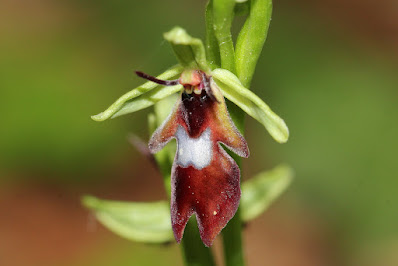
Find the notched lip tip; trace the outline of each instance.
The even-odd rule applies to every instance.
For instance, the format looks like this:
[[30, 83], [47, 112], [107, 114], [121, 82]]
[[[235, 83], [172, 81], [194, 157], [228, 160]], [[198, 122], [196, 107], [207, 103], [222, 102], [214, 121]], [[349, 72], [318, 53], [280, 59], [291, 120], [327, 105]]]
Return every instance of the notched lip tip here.
[[180, 244], [182, 239], [182, 235], [180, 238], [178, 238], [175, 236], [174, 236], [177, 243]]
[[215, 240], [211, 241], [206, 241], [202, 239], [203, 244], [208, 248], [210, 248], [212, 245], [214, 241]]

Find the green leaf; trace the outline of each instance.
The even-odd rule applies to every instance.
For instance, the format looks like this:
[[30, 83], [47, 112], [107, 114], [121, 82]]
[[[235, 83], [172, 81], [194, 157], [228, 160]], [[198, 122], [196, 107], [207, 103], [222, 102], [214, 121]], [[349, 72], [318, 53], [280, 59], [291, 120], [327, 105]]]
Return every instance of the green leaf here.
[[214, 32], [213, 21], [213, 1], [209, 0], [207, 5], [206, 6], [205, 16], [206, 28], [206, 49], [207, 61], [208, 63], [211, 67], [213, 69], [220, 67], [221, 64], [219, 48], [217, 39]]
[[[142, 85], [128, 92], [115, 101], [109, 108], [102, 112], [98, 114], [91, 117], [94, 121], [103, 121], [114, 117], [133, 112], [137, 111], [150, 106], [157, 101], [174, 93], [182, 89], [182, 87], [178, 85], [170, 87], [164, 87], [153, 82], [148, 81]], [[183, 69], [181, 66], [176, 66], [161, 74], [156, 78], [166, 80], [178, 78], [181, 73]], [[147, 95], [144, 97], [132, 100], [142, 95]], [[151, 92], [151, 94], [146, 94], [147, 92]], [[153, 92], [151, 91], [157, 89]]]
[[235, 75], [227, 70], [221, 69], [216, 69], [212, 71], [212, 75], [215, 82], [220, 88], [222, 91], [224, 96], [241, 108], [241, 109], [261, 123], [275, 140], [280, 143], [285, 143], [288, 139], [289, 135], [289, 131], [284, 121], [269, 108], [259, 97], [249, 90], [244, 87]]
[[179, 27], [175, 27], [170, 31], [164, 34], [164, 38], [170, 43], [176, 55], [178, 60], [183, 67], [186, 68], [200, 69], [206, 71], [211, 70], [207, 64], [205, 50], [204, 46], [201, 40], [196, 38], [191, 37], [183, 28]]
[[266, 39], [271, 18], [272, 8], [272, 0], [250, 0], [250, 11], [245, 23], [240, 32], [237, 39], [235, 52], [236, 74], [244, 86], [249, 87], [255, 70], [256, 65]]
[[285, 191], [291, 182], [293, 177], [293, 170], [289, 166], [281, 165], [272, 170], [263, 172], [250, 179], [242, 183], [241, 211], [241, 216], [244, 221], [249, 221], [257, 217], [265, 211], [275, 199], [279, 197], [283, 191]]
[[137, 242], [154, 243], [163, 243], [173, 240], [174, 238], [171, 228], [170, 209], [169, 203], [165, 201], [147, 203], [125, 202], [105, 200], [101, 200], [91, 196], [86, 196], [82, 199], [84, 206], [94, 211], [96, 218], [105, 226], [113, 232], [120, 236]]
[[232, 38], [231, 31], [232, 22], [234, 18], [234, 14], [235, 0], [213, 0], [213, 27], [215, 36], [218, 42], [219, 52], [220, 50], [221, 67], [235, 73], [235, 67], [234, 46]]

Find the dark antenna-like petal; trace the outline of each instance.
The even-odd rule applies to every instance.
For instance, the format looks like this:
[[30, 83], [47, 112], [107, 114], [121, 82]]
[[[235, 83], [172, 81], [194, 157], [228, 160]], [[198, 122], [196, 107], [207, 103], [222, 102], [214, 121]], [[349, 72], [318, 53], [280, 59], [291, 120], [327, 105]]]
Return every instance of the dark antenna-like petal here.
[[135, 71], [136, 74], [140, 77], [158, 84], [166, 86], [172, 86], [177, 85], [179, 84], [179, 80], [162, 80], [158, 79], [155, 77], [147, 74], [140, 71]]

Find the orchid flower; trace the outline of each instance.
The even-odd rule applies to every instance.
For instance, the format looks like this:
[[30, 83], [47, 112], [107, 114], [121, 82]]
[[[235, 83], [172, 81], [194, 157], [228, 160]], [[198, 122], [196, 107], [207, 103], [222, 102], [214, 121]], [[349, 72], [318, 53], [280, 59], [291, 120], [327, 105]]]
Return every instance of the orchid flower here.
[[181, 241], [185, 227], [190, 217], [195, 213], [197, 220], [201, 238], [206, 247], [212, 245], [215, 238], [235, 214], [238, 208], [241, 193], [240, 186], [240, 171], [238, 165], [224, 149], [221, 143], [239, 156], [247, 158], [250, 154], [246, 141], [235, 126], [228, 112], [224, 96], [262, 124], [276, 141], [282, 143], [287, 141], [289, 133], [286, 125], [282, 119], [278, 116], [257, 96], [242, 85], [237, 77], [229, 71], [224, 69], [211, 69], [207, 63], [203, 44], [199, 39], [193, 38], [180, 28], [174, 28], [164, 36], [171, 44], [180, 64], [170, 69], [157, 77], [150, 76], [142, 72], [136, 72], [138, 76], [150, 81], [122, 96], [105, 111], [92, 117], [95, 121], [101, 121], [143, 109], [152, 105], [172, 94], [179, 93], [179, 97], [171, 113], [153, 134], [148, 145], [151, 153], [157, 153], [174, 137], [177, 141], [177, 149], [171, 171], [171, 223], [175, 238], [177, 242]]
[[239, 205], [240, 193], [240, 170], [236, 163], [222, 147], [220, 143], [225, 144], [230, 150], [243, 157], [249, 157], [249, 152], [246, 141], [236, 128], [229, 116], [223, 96], [213, 79], [200, 70], [187, 70], [182, 73], [180, 80], [165, 82], [144, 75], [140, 75], [158, 83], [174, 85], [180, 83], [184, 88], [180, 98], [171, 114], [152, 136], [149, 142], [149, 148], [152, 153], [156, 153], [161, 149], [173, 138], [177, 138], [177, 150], [172, 169], [171, 191], [171, 212], [172, 226], [177, 243], [181, 241], [184, 229], [191, 215], [195, 212], [202, 240], [206, 246], [210, 246], [217, 235], [234, 215]]

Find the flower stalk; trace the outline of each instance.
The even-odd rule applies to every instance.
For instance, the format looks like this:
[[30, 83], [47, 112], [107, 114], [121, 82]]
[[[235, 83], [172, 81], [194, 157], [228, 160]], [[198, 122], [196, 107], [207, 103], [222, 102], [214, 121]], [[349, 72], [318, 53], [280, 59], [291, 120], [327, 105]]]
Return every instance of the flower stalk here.
[[[237, 75], [243, 86], [249, 87], [254, 73], [255, 67], [267, 35], [272, 9], [272, 0], [251, 0], [249, 4], [250, 6], [250, 11], [245, 23], [238, 37], [236, 47], [236, 53], [235, 53], [232, 39], [231, 28], [234, 15], [235, 0], [210, 0], [206, 9], [207, 49], [212, 55], [216, 49], [214, 39], [217, 39], [220, 53], [221, 68], [226, 69]], [[242, 241], [242, 225], [239, 208], [234, 217], [223, 231], [223, 242], [225, 262], [227, 266], [239, 266], [244, 265], [244, 255]], [[244, 112], [233, 103], [229, 103], [228, 106], [232, 119], [242, 134], [244, 131]], [[240, 167], [241, 165], [241, 160], [235, 156], [234, 158]], [[213, 27], [210, 26], [213, 22]]]
[[[232, 39], [231, 29], [234, 16], [234, 12], [235, 0], [209, 0], [208, 9], [209, 16], [206, 16], [206, 20], [210, 20], [205, 24], [214, 24], [207, 27], [208, 32], [207, 35], [209, 39], [207, 42], [209, 51], [219, 50], [221, 68], [226, 69], [234, 73], [236, 72], [234, 47]], [[223, 231], [223, 242], [224, 258], [226, 266], [237, 266], [244, 265], [244, 255], [242, 241], [242, 225], [240, 215], [240, 210], [238, 209], [234, 216]], [[243, 134], [244, 132], [244, 114], [237, 106], [230, 102], [228, 102], [228, 108], [232, 118], [239, 131]], [[232, 155], [237, 164], [241, 169], [241, 161], [239, 157]], [[210, 39], [215, 37], [218, 43], [216, 43]], [[214, 37], [210, 36], [214, 33]], [[213, 47], [217, 45], [219, 47]]]

